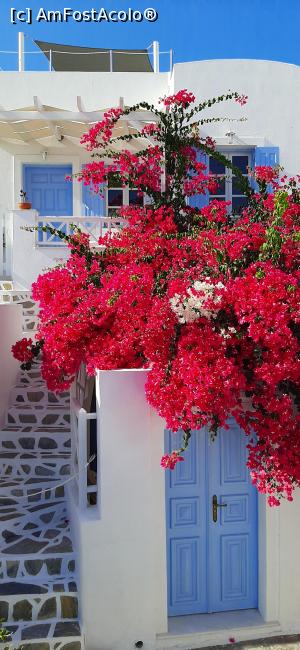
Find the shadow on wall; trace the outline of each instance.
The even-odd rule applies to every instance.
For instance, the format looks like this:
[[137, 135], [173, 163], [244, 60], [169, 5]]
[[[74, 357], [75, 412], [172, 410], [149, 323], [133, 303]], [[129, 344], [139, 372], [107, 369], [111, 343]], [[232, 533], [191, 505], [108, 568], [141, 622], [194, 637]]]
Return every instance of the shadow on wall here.
[[10, 391], [16, 382], [19, 371], [19, 362], [14, 359], [11, 352], [11, 346], [25, 334], [22, 331], [22, 306], [14, 304], [0, 304], [0, 427], [2, 428], [5, 423]]

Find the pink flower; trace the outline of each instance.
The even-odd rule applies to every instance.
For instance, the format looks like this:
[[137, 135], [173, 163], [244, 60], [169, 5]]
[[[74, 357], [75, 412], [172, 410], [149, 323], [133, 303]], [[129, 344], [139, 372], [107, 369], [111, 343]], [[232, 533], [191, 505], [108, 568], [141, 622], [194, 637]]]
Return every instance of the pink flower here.
[[236, 102], [242, 106], [246, 104], [248, 100], [248, 96], [244, 94], [240, 95], [237, 95], [235, 99]]
[[178, 462], [182, 461], [185, 459], [181, 456], [180, 456], [178, 451], [174, 451], [170, 454], [165, 454], [161, 459], [161, 466], [166, 469], [170, 469], [173, 470]]
[[187, 89], [183, 89], [185, 90], [178, 91], [176, 94], [165, 97], [161, 99], [161, 102], [167, 107], [169, 107], [173, 105], [181, 106], [186, 109], [189, 105], [195, 101], [195, 97], [193, 93], [188, 92]]

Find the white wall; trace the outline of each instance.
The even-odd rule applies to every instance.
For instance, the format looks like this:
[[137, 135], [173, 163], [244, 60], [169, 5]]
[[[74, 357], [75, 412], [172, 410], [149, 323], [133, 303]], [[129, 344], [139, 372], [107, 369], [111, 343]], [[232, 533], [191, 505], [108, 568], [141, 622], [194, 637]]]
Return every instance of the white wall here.
[[22, 309], [21, 305], [6, 304], [1, 304], [0, 307], [0, 427], [2, 427], [4, 422], [6, 409], [7, 409], [10, 390], [15, 383], [17, 377], [20, 370], [19, 362], [14, 359], [11, 352], [11, 347], [18, 339], [22, 338]]
[[1, 71], [0, 100], [0, 106], [6, 110], [33, 107], [33, 96], [37, 96], [43, 104], [61, 109], [77, 111], [76, 98], [81, 95], [85, 111], [101, 110], [119, 105], [119, 98], [123, 97], [126, 106], [141, 101], [157, 102], [160, 97], [167, 93], [168, 83], [168, 73], [161, 73], [157, 74], [138, 72], [127, 73], [87, 72], [9, 72]]
[[299, 550], [300, 526], [300, 496], [298, 491], [294, 504], [283, 502], [279, 509], [269, 509], [263, 496], [259, 500], [259, 609], [264, 623], [237, 630], [226, 626], [222, 629], [219, 624], [216, 633], [201, 632], [201, 616], [199, 620], [199, 631], [192, 635], [167, 636], [166, 539], [164, 471], [160, 468], [160, 459], [163, 452], [163, 421], [153, 413], [146, 401], [144, 389], [147, 370], [118, 370], [114, 371], [98, 371], [96, 382], [98, 421], [98, 463], [100, 500], [99, 508], [91, 508], [85, 513], [79, 513], [73, 502], [72, 517], [80, 559], [81, 606], [87, 650], [130, 650], [138, 640], [144, 641], [144, 650], [200, 647], [228, 641], [228, 637], [238, 635], [239, 640], [300, 631], [300, 573]]
[[81, 602], [87, 650], [132, 650], [136, 641], [143, 640], [145, 650], [154, 649], [156, 633], [167, 630], [166, 592], [165, 523], [164, 486], [164, 473], [160, 466], [159, 460], [163, 452], [163, 423], [147, 405], [144, 389], [147, 371], [141, 370], [98, 371], [97, 380], [98, 424], [98, 470], [100, 474], [100, 519], [77, 516], [73, 526], [77, 532], [81, 569]]
[[12, 270], [12, 278], [15, 285], [19, 285], [25, 289], [29, 289], [40, 273], [49, 268], [65, 261], [69, 254], [69, 249], [65, 246], [61, 247], [36, 247], [36, 233], [22, 230], [22, 226], [36, 226], [36, 210], [17, 210], [12, 212], [13, 228], [13, 247]]
[[290, 64], [257, 60], [233, 60], [221, 60], [199, 61], [177, 64], [174, 68], [174, 91], [184, 88], [194, 92], [198, 102], [220, 95], [231, 89], [247, 95], [249, 99], [244, 108], [233, 102], [224, 102], [206, 111], [206, 116], [217, 116], [234, 118], [247, 117], [247, 122], [229, 122], [204, 125], [202, 133], [216, 137], [219, 145], [228, 143], [225, 133], [232, 130], [238, 135], [233, 144], [239, 145], [280, 146], [280, 164], [284, 165], [287, 173], [292, 175], [300, 171], [299, 144], [300, 67]]
[[14, 178], [13, 165], [13, 156], [1, 148], [1, 142], [0, 145], [0, 209], [2, 212], [11, 209], [13, 200], [13, 182]]
[[283, 502], [279, 509], [280, 526], [279, 530], [280, 544], [279, 574], [280, 578], [279, 603], [279, 619], [284, 629], [289, 632], [300, 632], [300, 555], [299, 551], [300, 529], [300, 490], [297, 491], [293, 502]]

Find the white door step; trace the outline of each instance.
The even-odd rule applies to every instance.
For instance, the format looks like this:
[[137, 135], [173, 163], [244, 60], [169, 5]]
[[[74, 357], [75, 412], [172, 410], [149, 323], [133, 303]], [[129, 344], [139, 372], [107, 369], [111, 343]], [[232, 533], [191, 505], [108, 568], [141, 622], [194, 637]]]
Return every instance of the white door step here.
[[9, 646], [6, 642], [0, 644], [0, 649], [8, 648], [10, 650], [14, 650], [19, 642], [21, 650], [82, 650], [84, 647], [80, 624], [78, 620], [72, 621], [42, 621], [38, 623], [29, 623], [22, 622], [18, 623], [14, 623], [7, 628], [12, 636], [12, 642]]
[[[261, 650], [265, 649], [276, 650], [300, 650], [300, 634], [295, 634], [291, 635], [285, 635], [266, 637], [254, 640], [244, 641], [234, 643], [230, 643], [230, 647], [234, 650]], [[220, 645], [216, 646], [207, 646], [203, 650], [224, 650], [228, 650], [228, 645]]]
[[[242, 643], [246, 642], [249, 639], [258, 639], [270, 637], [280, 633], [281, 629], [280, 625], [277, 621], [268, 623], [264, 622], [258, 614], [258, 616], [262, 621], [252, 625], [241, 625], [237, 621], [235, 625], [230, 619], [230, 614], [235, 615], [236, 612], [226, 612], [221, 615], [228, 614], [229, 618], [227, 622], [224, 626], [219, 626], [212, 622], [210, 628], [204, 629], [199, 626], [199, 631], [176, 633], [168, 633], [158, 634], [156, 640], [156, 650], [208, 650], [208, 648], [215, 650], [219, 646], [226, 646], [226, 650], [235, 645], [229, 639], [234, 639]], [[218, 614], [210, 614], [209, 617], [218, 617]], [[184, 617], [177, 617], [181, 619], [190, 618], [182, 616]]]

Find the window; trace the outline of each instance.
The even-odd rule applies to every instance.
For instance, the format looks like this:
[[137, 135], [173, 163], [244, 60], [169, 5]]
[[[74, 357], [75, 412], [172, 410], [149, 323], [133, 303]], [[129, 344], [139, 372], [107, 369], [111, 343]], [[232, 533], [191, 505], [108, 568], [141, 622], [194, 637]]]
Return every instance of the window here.
[[[215, 194], [209, 193], [209, 201], [215, 200], [230, 201], [231, 205], [231, 210], [229, 206], [229, 211], [238, 216], [247, 205], [248, 199], [243, 193], [240, 187], [236, 177], [231, 169], [228, 168], [223, 164], [211, 157], [209, 160], [209, 172], [218, 177], [219, 185]], [[238, 153], [226, 154], [226, 158], [236, 167], [240, 170], [244, 177], [248, 177], [248, 168], [250, 165], [250, 154], [242, 152]]]
[[106, 193], [107, 195], [107, 201], [106, 212], [107, 216], [113, 217], [117, 215], [117, 210], [123, 206], [133, 205], [134, 206], [143, 206], [144, 202], [143, 196], [139, 194], [137, 189], [133, 188], [112, 186], [109, 185]]

